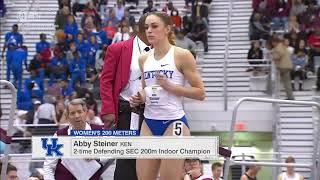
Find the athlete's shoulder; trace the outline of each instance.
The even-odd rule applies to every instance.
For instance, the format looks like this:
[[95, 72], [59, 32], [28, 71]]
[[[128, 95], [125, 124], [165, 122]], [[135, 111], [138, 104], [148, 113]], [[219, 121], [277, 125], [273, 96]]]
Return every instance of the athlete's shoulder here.
[[175, 57], [182, 58], [188, 58], [193, 57], [190, 51], [186, 49], [180, 47], [174, 46], [175, 52], [174, 51]]

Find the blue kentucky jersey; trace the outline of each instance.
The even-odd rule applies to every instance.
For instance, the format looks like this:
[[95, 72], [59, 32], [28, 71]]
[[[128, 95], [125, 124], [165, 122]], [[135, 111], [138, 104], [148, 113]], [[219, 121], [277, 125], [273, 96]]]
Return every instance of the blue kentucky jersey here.
[[69, 67], [69, 71], [72, 73], [76, 73], [81, 72], [85, 73], [86, 66], [86, 62], [85, 62], [84, 58], [79, 57], [81, 58], [77, 59], [73, 59], [70, 64]]
[[22, 68], [23, 63], [23, 61], [25, 65], [27, 62], [27, 58], [28, 54], [27, 51], [23, 50], [25, 49], [19, 48], [17, 49], [13, 52], [13, 56], [12, 67], [15, 68]]
[[78, 50], [83, 58], [87, 58], [89, 53], [89, 43], [85, 42], [87, 41], [77, 42], [76, 40], [76, 46]]
[[50, 60], [50, 65], [53, 66], [68, 66], [68, 63], [66, 59], [65, 58], [59, 59], [57, 57], [53, 57], [51, 61]]
[[41, 41], [37, 43], [36, 44], [36, 51], [37, 53], [41, 53], [44, 49], [50, 48], [50, 43], [46, 41]]
[[104, 45], [108, 44], [108, 42], [107, 33], [104, 31], [100, 30], [99, 32], [93, 32], [89, 35], [92, 36], [92, 35], [96, 36], [97, 41], [100, 45]]
[[64, 33], [68, 34], [72, 34], [74, 39], [75, 39], [78, 33], [78, 27], [76, 23], [70, 24], [69, 25], [68, 23], [64, 25]]
[[20, 46], [23, 44], [23, 36], [19, 33], [8, 32], [5, 36], [5, 40], [6, 44], [9, 48]]

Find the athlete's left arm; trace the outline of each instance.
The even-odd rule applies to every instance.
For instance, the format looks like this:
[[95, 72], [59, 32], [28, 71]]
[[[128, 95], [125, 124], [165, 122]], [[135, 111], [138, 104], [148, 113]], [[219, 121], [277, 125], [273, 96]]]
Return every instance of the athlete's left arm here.
[[178, 48], [176, 48], [175, 55], [175, 60], [176, 66], [180, 72], [184, 75], [185, 78], [189, 83], [191, 87], [187, 87], [176, 85], [171, 83], [167, 83], [166, 87], [162, 86], [162, 87], [168, 91], [177, 95], [189, 98], [203, 101], [205, 98], [205, 90], [203, 82], [201, 77], [197, 69], [196, 62], [196, 61], [190, 51], [184, 49]]

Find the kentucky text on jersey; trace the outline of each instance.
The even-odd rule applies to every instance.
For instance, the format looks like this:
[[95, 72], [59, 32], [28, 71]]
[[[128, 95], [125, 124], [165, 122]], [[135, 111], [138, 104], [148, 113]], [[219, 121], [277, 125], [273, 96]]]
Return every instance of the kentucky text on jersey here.
[[172, 79], [172, 74], [173, 76], [174, 71], [170, 70], [155, 70], [153, 71], [148, 71], [144, 72], [144, 77], [145, 79], [154, 78], [159, 74], [163, 74], [164, 75], [168, 78]]

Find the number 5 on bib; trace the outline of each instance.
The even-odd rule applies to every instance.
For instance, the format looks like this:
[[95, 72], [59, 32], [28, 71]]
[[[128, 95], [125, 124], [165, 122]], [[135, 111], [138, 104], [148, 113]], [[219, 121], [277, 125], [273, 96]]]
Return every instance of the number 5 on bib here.
[[173, 124], [173, 135], [176, 136], [183, 136], [183, 122], [181, 121], [175, 121]]

